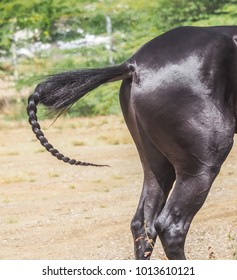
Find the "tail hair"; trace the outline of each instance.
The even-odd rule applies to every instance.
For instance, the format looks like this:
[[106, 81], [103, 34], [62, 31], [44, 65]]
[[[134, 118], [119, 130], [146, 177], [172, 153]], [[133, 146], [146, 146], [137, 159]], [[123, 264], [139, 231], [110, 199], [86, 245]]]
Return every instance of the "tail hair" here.
[[129, 69], [125, 64], [117, 66], [113, 66], [105, 68], [91, 69], [82, 69], [60, 73], [55, 75], [49, 76], [47, 80], [41, 83], [36, 87], [35, 91], [39, 93], [40, 97], [40, 102], [47, 107], [52, 110], [64, 109], [73, 105], [77, 101], [85, 95], [99, 86], [104, 83], [121, 79], [128, 74]]
[[44, 81], [37, 86], [33, 94], [29, 96], [28, 101], [27, 111], [29, 118], [29, 122], [35, 135], [45, 149], [58, 159], [63, 161], [72, 165], [93, 166], [97, 167], [102, 166], [109, 166], [107, 165], [102, 165], [80, 161], [66, 157], [51, 145], [45, 137], [37, 120], [37, 105], [41, 103], [52, 111], [64, 110], [71, 106], [82, 97], [103, 83], [124, 79], [125, 77], [129, 77], [131, 69], [124, 64], [122, 65], [104, 68], [94, 69], [87, 69], [77, 70], [61, 73], [51, 76], [45, 81]]

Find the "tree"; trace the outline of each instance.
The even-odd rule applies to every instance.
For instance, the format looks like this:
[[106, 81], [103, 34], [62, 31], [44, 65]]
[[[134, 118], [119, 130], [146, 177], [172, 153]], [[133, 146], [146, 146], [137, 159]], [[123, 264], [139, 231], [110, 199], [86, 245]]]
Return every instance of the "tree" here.
[[12, 34], [16, 31], [25, 29], [34, 31], [36, 29], [40, 31], [39, 34], [41, 41], [49, 41], [54, 39], [54, 35], [55, 31], [54, 27], [55, 23], [61, 15], [61, 13], [57, 13], [58, 11], [58, 6], [63, 7], [62, 2], [62, 0], [33, 0], [29, 1], [13, 0], [10, 1], [6, 0], [1, 0], [0, 5], [0, 12], [1, 16], [0, 21], [0, 49], [7, 51], [9, 51], [11, 43], [12, 38]]
[[207, 18], [212, 14], [216, 13], [217, 11], [225, 5], [235, 2], [237, 1], [233, 0], [198, 0], [194, 1], [178, 0], [172, 0], [168, 1], [164, 0], [160, 0], [157, 11], [159, 20], [159, 25], [163, 28], [168, 29], [185, 24], [191, 24], [196, 21]]

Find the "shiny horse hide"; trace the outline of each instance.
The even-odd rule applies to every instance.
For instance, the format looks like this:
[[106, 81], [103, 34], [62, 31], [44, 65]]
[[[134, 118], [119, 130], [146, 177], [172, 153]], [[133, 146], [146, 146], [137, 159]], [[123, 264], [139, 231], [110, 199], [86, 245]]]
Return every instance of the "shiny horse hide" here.
[[65, 110], [87, 93], [104, 83], [123, 80], [120, 91], [120, 102], [126, 123], [136, 145], [144, 172], [144, 178], [143, 187], [139, 204], [131, 224], [134, 241], [136, 259], [150, 259], [157, 237], [161, 240], [167, 259], [185, 259], [184, 247], [186, 236], [193, 218], [204, 203], [213, 182], [220, 170], [221, 166], [232, 148], [234, 135], [236, 131], [237, 59], [237, 26], [220, 26], [216, 27], [182, 27], [171, 30], [159, 36], [142, 46], [134, 55], [121, 65], [95, 69], [85, 69], [71, 71], [54, 75], [38, 85], [33, 94], [29, 97], [27, 110], [29, 115], [29, 121], [35, 134], [43, 146], [57, 158], [73, 165], [84, 165], [101, 166], [95, 164], [78, 161], [66, 157], [53, 147], [44, 136], [36, 117], [37, 105], [40, 103], [52, 110]]

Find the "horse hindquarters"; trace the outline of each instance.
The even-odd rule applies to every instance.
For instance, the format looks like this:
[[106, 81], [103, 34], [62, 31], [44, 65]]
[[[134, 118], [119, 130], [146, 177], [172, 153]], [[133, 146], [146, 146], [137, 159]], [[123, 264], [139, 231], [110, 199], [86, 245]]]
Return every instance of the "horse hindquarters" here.
[[[144, 133], [157, 150], [174, 166], [176, 175], [176, 182], [173, 190], [161, 211], [156, 217], [154, 225], [163, 245], [166, 254], [169, 259], [185, 259], [184, 247], [186, 236], [194, 216], [203, 205], [211, 186], [232, 146], [234, 131], [234, 111], [228, 74], [231, 69], [231, 56], [228, 55], [229, 49], [233, 49], [230, 40], [216, 38], [215, 33], [215, 39], [202, 49], [200, 45], [199, 55], [195, 52], [188, 55], [180, 53], [180, 60], [174, 60], [172, 65], [170, 56], [168, 63], [161, 68], [150, 68], [141, 64], [137, 66], [137, 78], [134, 82], [131, 92], [136, 115]], [[199, 40], [197, 35], [197, 49]]]

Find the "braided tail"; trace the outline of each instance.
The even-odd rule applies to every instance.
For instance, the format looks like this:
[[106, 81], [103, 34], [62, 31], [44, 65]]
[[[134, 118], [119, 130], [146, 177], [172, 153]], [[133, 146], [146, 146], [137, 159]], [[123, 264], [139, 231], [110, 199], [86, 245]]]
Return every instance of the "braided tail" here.
[[37, 105], [41, 103], [52, 110], [64, 109], [69, 107], [87, 93], [104, 83], [123, 79], [129, 77], [132, 69], [123, 63], [122, 65], [98, 69], [90, 69], [78, 70], [57, 74], [48, 78], [48, 79], [37, 86], [33, 94], [29, 96], [28, 101], [27, 111], [29, 118], [29, 122], [35, 135], [45, 149], [51, 153], [56, 158], [72, 165], [91, 166], [98, 167], [107, 166], [109, 165], [101, 165], [79, 161], [66, 157], [51, 145], [45, 137], [37, 120]]
[[72, 165], [93, 166], [97, 167], [102, 166], [109, 166], [107, 165], [99, 165], [91, 163], [76, 161], [75, 159], [71, 159], [67, 157], [66, 157], [51, 145], [45, 137], [37, 120], [37, 116], [36, 115], [37, 111], [37, 107], [36, 107], [39, 102], [39, 94], [36, 92], [30, 96], [28, 100], [27, 113], [28, 111], [29, 118], [29, 122], [31, 125], [33, 131], [43, 147], [58, 159], [63, 161]]

